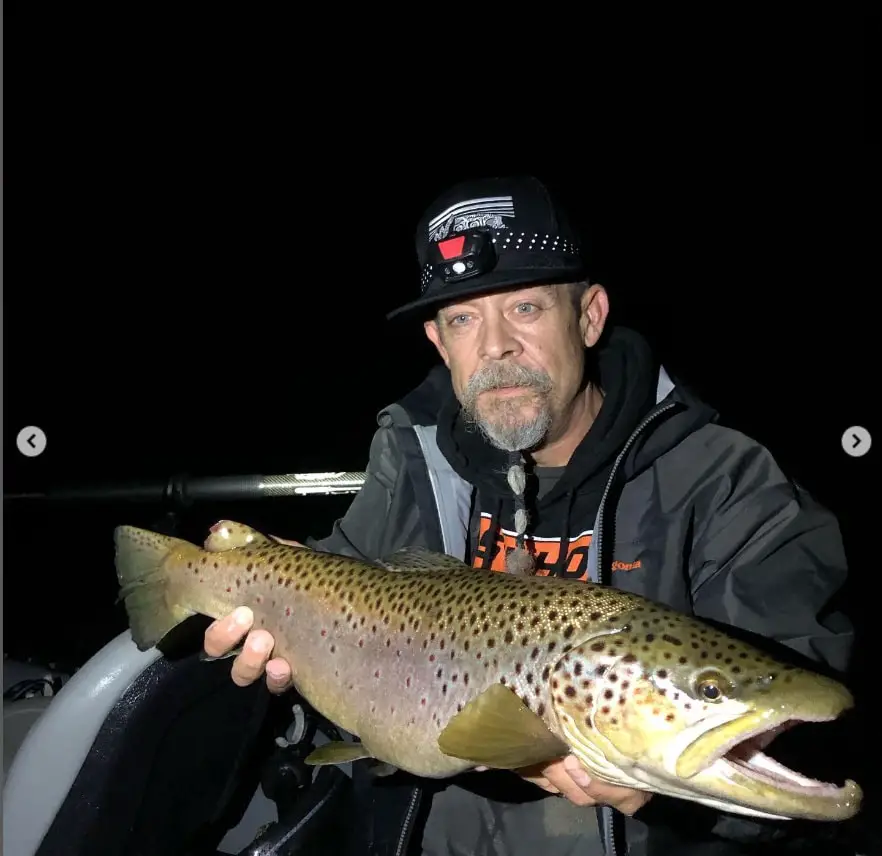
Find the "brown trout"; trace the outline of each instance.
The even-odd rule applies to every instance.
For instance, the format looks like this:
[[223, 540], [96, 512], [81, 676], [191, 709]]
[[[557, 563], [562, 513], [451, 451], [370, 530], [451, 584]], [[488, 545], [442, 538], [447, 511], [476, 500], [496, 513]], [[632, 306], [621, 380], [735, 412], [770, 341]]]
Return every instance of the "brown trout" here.
[[133, 638], [141, 651], [156, 645], [174, 626], [196, 613], [218, 619], [242, 604], [254, 610], [255, 627], [266, 628], [276, 640], [273, 654], [290, 662], [297, 692], [322, 715], [360, 741], [326, 744], [311, 753], [310, 764], [335, 764], [367, 757], [422, 777], [446, 778], [477, 767], [516, 769], [575, 753], [592, 776], [611, 783], [688, 800], [738, 814], [780, 819], [846, 820], [859, 811], [863, 792], [853, 780], [840, 786], [807, 779], [762, 752], [777, 734], [796, 723], [834, 720], [854, 703], [848, 690], [834, 680], [782, 662], [693, 618], [616, 588], [552, 578], [516, 576], [476, 569], [448, 556], [407, 549], [375, 564], [284, 544], [232, 521], [220, 521], [202, 546], [127, 525], [115, 529], [117, 572]]

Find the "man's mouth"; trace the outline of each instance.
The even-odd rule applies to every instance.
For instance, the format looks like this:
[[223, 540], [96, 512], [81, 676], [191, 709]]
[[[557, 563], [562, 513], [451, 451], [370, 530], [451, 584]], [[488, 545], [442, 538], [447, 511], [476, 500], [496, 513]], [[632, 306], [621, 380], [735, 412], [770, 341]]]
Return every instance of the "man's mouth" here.
[[497, 387], [487, 391], [502, 396], [523, 394], [531, 391], [531, 387], [527, 386], [506, 386], [502, 387]]

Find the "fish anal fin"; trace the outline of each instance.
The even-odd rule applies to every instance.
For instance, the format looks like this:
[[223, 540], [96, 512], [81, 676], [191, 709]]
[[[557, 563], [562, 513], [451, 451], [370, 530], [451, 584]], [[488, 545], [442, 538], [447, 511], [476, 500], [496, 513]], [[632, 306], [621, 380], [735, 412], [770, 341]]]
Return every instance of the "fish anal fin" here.
[[342, 764], [372, 757], [368, 750], [359, 742], [332, 741], [319, 746], [305, 758], [305, 763], [312, 766], [320, 766]]
[[554, 734], [539, 716], [530, 710], [514, 691], [500, 684], [494, 684], [466, 705], [461, 712], [452, 717], [438, 739], [439, 747], [445, 754], [473, 762], [477, 766], [499, 769], [517, 769], [568, 755], [570, 750], [566, 743]]

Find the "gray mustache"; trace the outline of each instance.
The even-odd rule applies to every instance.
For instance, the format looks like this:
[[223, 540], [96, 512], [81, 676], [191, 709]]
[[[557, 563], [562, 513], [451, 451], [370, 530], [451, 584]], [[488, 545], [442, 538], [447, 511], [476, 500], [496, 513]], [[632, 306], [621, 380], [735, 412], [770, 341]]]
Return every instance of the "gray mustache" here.
[[471, 377], [467, 385], [466, 392], [467, 397], [472, 400], [479, 394], [485, 391], [507, 387], [529, 387], [541, 392], [548, 392], [551, 388], [551, 378], [544, 372], [513, 364], [491, 364], [482, 368]]

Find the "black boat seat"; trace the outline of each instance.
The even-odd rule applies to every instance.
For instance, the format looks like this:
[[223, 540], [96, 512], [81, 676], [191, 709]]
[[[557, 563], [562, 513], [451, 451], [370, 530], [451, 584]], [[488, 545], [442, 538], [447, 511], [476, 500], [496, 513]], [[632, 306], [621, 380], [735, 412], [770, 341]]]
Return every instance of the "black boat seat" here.
[[230, 680], [230, 660], [206, 663], [193, 654], [177, 659], [164, 658], [158, 650], [138, 651], [127, 630], [111, 641], [71, 677], [32, 725], [11, 763], [4, 786], [3, 853], [7, 856], [211, 856], [219, 853], [256, 854], [338, 852], [337, 845], [320, 840], [322, 835], [339, 835], [339, 812], [332, 823], [321, 823], [348, 793], [349, 778], [338, 768], [326, 768], [304, 782], [296, 764], [299, 747], [278, 738], [280, 724], [291, 721], [292, 697], [273, 698], [261, 681], [242, 689]]

